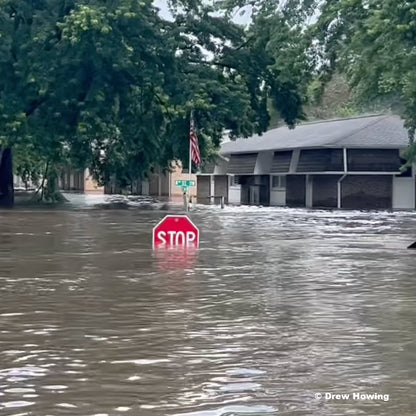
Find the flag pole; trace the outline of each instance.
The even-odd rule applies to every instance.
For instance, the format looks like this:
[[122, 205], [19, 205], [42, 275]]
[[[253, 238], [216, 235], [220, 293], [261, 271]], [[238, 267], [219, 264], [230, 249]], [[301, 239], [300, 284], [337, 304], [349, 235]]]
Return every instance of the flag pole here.
[[[188, 138], [189, 144], [189, 159], [188, 172], [188, 176], [189, 180], [191, 180], [192, 170], [192, 155], [191, 146], [192, 146], [190, 138], [190, 133]], [[189, 207], [191, 199], [190, 187], [188, 186], [186, 191], [184, 194], [184, 196], [186, 200], [185, 207], [185, 211], [189, 211]], [[193, 118], [193, 112], [191, 109], [190, 116], [190, 121], [189, 132], [190, 132], [192, 128]]]
[[[189, 136], [189, 171], [189, 180], [191, 180], [192, 166], [192, 160], [191, 153], [192, 155], [191, 148], [191, 141]], [[190, 117], [190, 132], [193, 127], [193, 110], [191, 110]]]

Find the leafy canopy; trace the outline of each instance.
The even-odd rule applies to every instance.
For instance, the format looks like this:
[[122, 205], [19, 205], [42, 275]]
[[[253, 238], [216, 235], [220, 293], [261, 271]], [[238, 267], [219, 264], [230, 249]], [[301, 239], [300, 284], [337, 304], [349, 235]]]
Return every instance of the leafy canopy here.
[[363, 101], [373, 102], [381, 99], [404, 118], [411, 138], [413, 138], [416, 127], [416, 74], [414, 70], [416, 59], [416, 1], [388, 0], [343, 0], [331, 1], [327, 0], [320, 3], [320, 16], [313, 30], [314, 37], [319, 40], [324, 59], [330, 70], [337, 68], [346, 73], [353, 88], [359, 95]]
[[[248, 32], [231, 21], [228, 13], [218, 13], [211, 7], [195, 1], [171, 2], [173, 20], [163, 20], [150, 0], [124, 0], [0, 0], [0, 69], [3, 76], [0, 80], [1, 146], [13, 147], [18, 172], [26, 175], [39, 176], [47, 165], [52, 176], [64, 164], [70, 163], [79, 168], [89, 167], [101, 184], [115, 176], [121, 185], [127, 185], [157, 169], [167, 169], [173, 159], [181, 159], [186, 166], [188, 148], [189, 112], [194, 109], [203, 158], [210, 157], [218, 146], [225, 129], [233, 136], [248, 136], [266, 131], [269, 121], [268, 101], [272, 101], [286, 123], [293, 126], [302, 116], [302, 80], [305, 70], [305, 62], [298, 46], [301, 36], [300, 28], [292, 29], [281, 13], [270, 19], [265, 15], [259, 16], [258, 25]], [[271, 31], [274, 26], [281, 28], [280, 32]]]

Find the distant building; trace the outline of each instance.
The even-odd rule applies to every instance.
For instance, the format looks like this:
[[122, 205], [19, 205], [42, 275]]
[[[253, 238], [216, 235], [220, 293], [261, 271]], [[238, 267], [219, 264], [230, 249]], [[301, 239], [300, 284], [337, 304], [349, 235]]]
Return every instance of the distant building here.
[[172, 163], [171, 171], [163, 173], [155, 173], [150, 176], [148, 180], [142, 180], [142, 195], [146, 195], [164, 197], [171, 199], [182, 198], [183, 192], [182, 187], [176, 185], [176, 180], [194, 180], [195, 186], [189, 188], [190, 196], [197, 196], [197, 178], [195, 173], [189, 175], [189, 171], [182, 168], [182, 164], [178, 161]]
[[227, 173], [228, 167], [228, 159], [220, 156], [215, 159], [215, 161], [206, 163], [202, 166], [201, 172], [197, 176], [197, 202], [204, 204], [220, 204], [221, 200], [221, 197], [224, 197], [224, 201], [227, 205], [230, 202], [229, 197], [233, 198], [232, 182], [235, 178]]
[[408, 134], [399, 116], [381, 115], [302, 124], [293, 129], [282, 127], [271, 130], [260, 136], [224, 143], [220, 151], [221, 157], [214, 166], [207, 166], [198, 177], [198, 196], [202, 198], [215, 194], [222, 194], [230, 204], [262, 205], [317, 208], [378, 209], [415, 209], [415, 174], [413, 168], [401, 173], [401, 167], [404, 163], [403, 154], [409, 143]]
[[97, 182], [92, 178], [88, 169], [79, 170], [68, 168], [61, 172], [59, 180], [59, 189], [63, 191], [70, 192], [92, 193], [97, 194], [104, 194], [104, 187], [98, 186]]
[[[103, 187], [98, 186], [91, 176], [88, 170], [76, 170], [68, 168], [61, 173], [59, 181], [59, 188], [63, 191], [71, 192], [92, 193], [121, 194], [120, 193], [126, 192], [138, 195], [173, 198], [178, 197], [182, 197], [183, 191], [181, 187], [176, 186], [176, 180], [187, 180], [190, 178], [196, 183], [196, 174], [189, 176], [188, 172], [183, 170], [180, 163], [176, 162], [173, 166], [171, 172], [153, 174], [147, 179], [137, 181], [127, 189], [122, 189], [117, 185], [115, 181], [110, 181]], [[196, 186], [190, 189], [191, 195], [196, 196]]]

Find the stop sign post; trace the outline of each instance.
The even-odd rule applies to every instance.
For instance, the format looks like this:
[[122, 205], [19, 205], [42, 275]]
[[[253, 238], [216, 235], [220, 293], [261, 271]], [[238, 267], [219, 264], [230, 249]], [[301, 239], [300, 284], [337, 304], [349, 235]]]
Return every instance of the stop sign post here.
[[180, 247], [184, 248], [191, 247], [199, 247], [199, 230], [186, 215], [166, 215], [153, 229], [153, 236], [152, 238], [153, 248], [160, 247]]

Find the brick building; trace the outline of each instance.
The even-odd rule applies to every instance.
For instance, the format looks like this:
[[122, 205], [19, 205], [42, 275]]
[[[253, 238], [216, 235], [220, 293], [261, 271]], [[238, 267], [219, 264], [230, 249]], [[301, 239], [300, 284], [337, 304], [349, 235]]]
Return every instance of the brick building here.
[[[193, 172], [190, 176], [187, 170], [183, 169], [180, 162], [178, 161], [172, 163], [171, 170], [168, 172], [154, 173], [150, 175], [148, 179], [137, 181], [132, 190], [132, 194], [147, 196], [162, 197], [168, 199], [175, 199], [182, 200], [183, 196], [183, 191], [181, 187], [176, 185], [176, 181], [181, 180], [190, 180], [194, 181], [196, 185], [196, 176]], [[107, 194], [115, 194], [122, 193], [122, 190], [110, 181], [104, 188], [104, 192]], [[194, 186], [189, 188], [190, 196], [196, 197], [196, 186]]]
[[221, 148], [221, 160], [214, 166], [208, 166], [198, 177], [198, 196], [203, 197], [221, 192], [231, 204], [263, 205], [318, 208], [377, 209], [415, 209], [415, 175], [412, 168], [402, 172], [401, 168], [404, 163], [403, 154], [409, 143], [408, 134], [400, 117], [389, 115], [370, 116], [301, 124], [294, 129], [282, 127], [268, 131], [263, 135], [224, 143]]
[[[161, 197], [165, 197], [169, 199], [178, 199], [182, 200], [183, 196], [182, 188], [176, 185], [176, 180], [186, 180], [190, 179], [196, 182], [196, 174], [189, 175], [187, 170], [183, 170], [179, 161], [172, 164], [172, 168], [170, 172], [162, 173], [158, 174], [154, 173], [147, 179], [135, 182], [130, 188], [122, 189], [116, 185], [114, 181], [110, 181], [104, 186], [98, 186], [96, 182], [92, 177], [88, 169], [82, 170], [76, 170], [68, 167], [61, 172], [59, 179], [59, 189], [66, 192], [70, 192], [92, 194], [120, 194], [124, 192], [139, 195]], [[189, 189], [192, 196], [196, 196], [196, 186]], [[14, 181], [19, 185], [19, 178]]]

